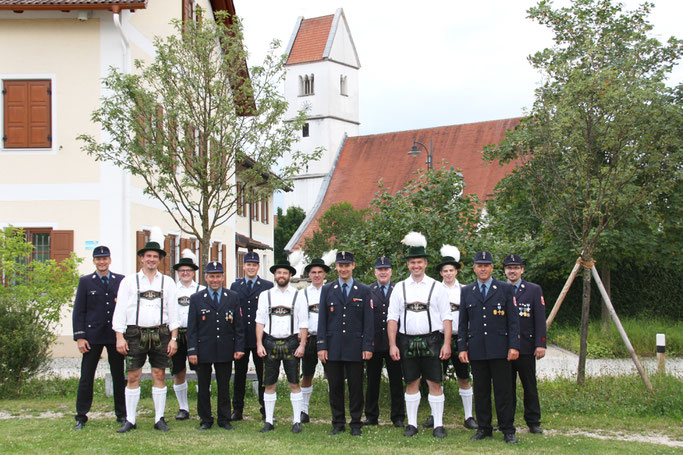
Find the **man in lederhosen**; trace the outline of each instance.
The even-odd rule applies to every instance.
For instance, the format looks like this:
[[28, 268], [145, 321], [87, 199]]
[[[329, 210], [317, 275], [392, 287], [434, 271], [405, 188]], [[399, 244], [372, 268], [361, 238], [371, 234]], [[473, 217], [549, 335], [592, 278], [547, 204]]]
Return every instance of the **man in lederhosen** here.
[[167, 389], [165, 385], [165, 371], [177, 349], [178, 307], [175, 283], [171, 277], [161, 274], [158, 269], [159, 263], [167, 253], [160, 247], [163, 237], [160, 228], [153, 228], [150, 237], [150, 241], [137, 253], [142, 263], [142, 269], [137, 273], [123, 279], [120, 285], [112, 325], [116, 333], [117, 351], [125, 356], [128, 381], [125, 393], [127, 419], [117, 432], [123, 433], [136, 428], [136, 413], [140, 395], [139, 383], [145, 361], [149, 358], [153, 380], [152, 394], [155, 410], [155, 421], [154, 428], [161, 431], [169, 430], [164, 418]]
[[472, 368], [475, 408], [479, 430], [470, 439], [477, 440], [492, 436], [491, 388], [492, 381], [497, 415], [500, 430], [504, 435], [505, 442], [513, 444], [517, 442], [515, 434], [511, 377], [511, 362], [517, 359], [519, 354], [519, 318], [513, 294], [515, 289], [512, 285], [492, 278], [493, 266], [491, 253], [486, 251], [476, 253], [474, 261], [474, 270], [478, 280], [461, 288], [461, 303], [459, 317], [458, 340], [459, 357], [461, 362], [470, 364]]
[[374, 318], [369, 287], [352, 279], [355, 266], [354, 255], [346, 251], [338, 251], [335, 266], [339, 279], [324, 286], [320, 298], [317, 347], [318, 357], [325, 365], [328, 379], [333, 428], [329, 435], [335, 435], [345, 430], [346, 421], [345, 416], [344, 390], [345, 376], [348, 381], [351, 436], [360, 436], [362, 424], [361, 419], [363, 408], [363, 362], [371, 359], [373, 351], [374, 333]]
[[187, 348], [190, 363], [196, 366], [198, 382], [197, 410], [201, 421], [199, 430], [209, 430], [213, 423], [210, 397], [211, 393], [210, 389], [212, 366], [215, 371], [218, 397], [217, 412], [217, 420], [218, 426], [227, 430], [235, 429], [230, 423], [230, 405], [229, 386], [233, 359], [237, 360], [244, 355], [244, 331], [238, 295], [234, 292], [223, 288], [224, 270], [220, 262], [214, 261], [207, 264], [205, 268], [205, 279], [209, 288], [193, 294], [190, 298], [190, 304], [188, 317]]
[[391, 282], [392, 270], [391, 261], [385, 255], [375, 260], [375, 274], [377, 281], [370, 286], [373, 305], [374, 319], [374, 350], [372, 358], [366, 361], [367, 377], [367, 384], [365, 400], [365, 413], [366, 419], [362, 424], [367, 425], [377, 425], [380, 413], [379, 408], [379, 396], [383, 365], [386, 365], [389, 381], [391, 401], [391, 407], [390, 418], [395, 427], [403, 427], [405, 418], [405, 405], [403, 391], [401, 366], [400, 362], [393, 360], [389, 353], [389, 345], [387, 333], [387, 316], [390, 298], [395, 285]]
[[[469, 365], [460, 361], [457, 355], [457, 332], [460, 306], [461, 286], [456, 277], [462, 266], [460, 262], [460, 252], [457, 247], [449, 245], [443, 245], [440, 251], [442, 256], [441, 263], [436, 266], [436, 271], [442, 276], [442, 283], [448, 293], [453, 321], [453, 331], [451, 344], [452, 352], [451, 358], [443, 363], [445, 377], [449, 364], [453, 365], [455, 373], [459, 386], [459, 394], [463, 403], [464, 417], [464, 427], [470, 429], [477, 429], [477, 425], [472, 413], [473, 392], [470, 380]], [[433, 426], [433, 417], [431, 416], [423, 426], [428, 427]]]
[[[172, 366], [171, 373], [174, 377], [174, 390], [178, 403], [179, 409], [178, 413], [175, 417], [176, 420], [185, 420], [189, 418], [189, 407], [187, 394], [188, 386], [186, 380], [187, 340], [188, 315], [190, 300], [190, 296], [199, 291], [205, 289], [205, 287], [195, 282], [195, 274], [199, 267], [195, 262], [196, 258], [193, 252], [189, 249], [185, 249], [179, 262], [172, 267], [178, 274], [177, 290], [179, 321], [180, 325], [178, 335], [178, 349], [172, 358]], [[194, 369], [193, 365], [189, 366]]]
[[105, 246], [98, 246], [93, 251], [93, 262], [96, 268], [95, 273], [82, 276], [79, 281], [73, 309], [73, 324], [74, 338], [82, 355], [81, 370], [76, 402], [76, 430], [82, 429], [88, 419], [87, 414], [91, 407], [93, 396], [93, 387], [96, 370], [102, 351], [106, 347], [113, 385], [115, 414], [118, 422], [124, 422], [126, 414], [124, 392], [125, 385], [124, 370], [124, 357], [116, 351], [116, 337], [111, 325], [112, 318], [116, 302], [116, 296], [123, 275], [112, 273], [109, 269], [111, 263], [110, 250]]
[[520, 329], [520, 349], [519, 358], [511, 362], [512, 377], [513, 419], [516, 409], [516, 378], [518, 374], [523, 387], [524, 418], [529, 428], [529, 432], [539, 434], [543, 432], [540, 426], [541, 422], [541, 411], [537, 388], [536, 373], [536, 360], [542, 359], [546, 352], [546, 337], [545, 306], [542, 289], [539, 285], [522, 279], [524, 271], [524, 266], [521, 258], [514, 253], [505, 257], [504, 262], [504, 270], [509, 283], [515, 287], [515, 297], [519, 313]]
[[273, 418], [275, 403], [277, 398], [276, 390], [281, 362], [283, 364], [290, 390], [290, 396], [293, 412], [293, 423], [291, 431], [299, 434], [302, 429], [300, 421], [303, 398], [299, 384], [299, 360], [304, 355], [307, 338], [308, 312], [305, 299], [299, 299], [301, 292], [290, 286], [289, 280], [296, 271], [286, 260], [271, 267], [277, 286], [261, 293], [256, 317], [256, 331], [257, 353], [264, 361], [264, 387], [265, 422], [260, 432], [267, 432], [274, 429]]
[[260, 259], [257, 252], [248, 252], [244, 255], [243, 264], [244, 278], [237, 279], [229, 289], [238, 293], [244, 322], [246, 339], [245, 346], [245, 355], [235, 362], [235, 371], [232, 404], [233, 410], [231, 420], [238, 421], [243, 419], [244, 400], [246, 384], [246, 378], [248, 370], [250, 354], [253, 362], [257, 377], [260, 408], [261, 415], [265, 420], [265, 413], [263, 397], [264, 390], [263, 385], [263, 360], [257, 355], [256, 330], [256, 324], [255, 320], [259, 301], [259, 297], [262, 292], [273, 287], [273, 283], [258, 276], [260, 265]]
[[426, 380], [429, 390], [428, 400], [430, 405], [434, 422], [433, 436], [440, 438], [446, 437], [446, 432], [443, 423], [443, 413], [445, 398], [441, 387], [442, 377], [442, 360], [447, 360], [451, 354], [452, 317], [447, 293], [444, 287], [424, 273], [427, 266], [426, 239], [421, 233], [411, 232], [401, 241], [410, 247], [406, 257], [411, 276], [396, 285], [390, 299], [387, 330], [392, 360], [401, 361], [404, 379], [406, 385], [405, 398], [408, 420], [404, 435], [409, 437], [417, 434], [417, 414], [421, 397], [419, 388], [421, 377]]
[[301, 390], [303, 398], [301, 416], [301, 422], [306, 423], [310, 421], [309, 414], [309, 404], [313, 389], [312, 382], [318, 362], [317, 351], [317, 332], [319, 309], [320, 294], [326, 275], [331, 268], [320, 258], [315, 258], [304, 268], [304, 276], [308, 276], [311, 280], [311, 285], [304, 289], [303, 293], [307, 303], [308, 311], [308, 338], [304, 355], [302, 359], [302, 369]]

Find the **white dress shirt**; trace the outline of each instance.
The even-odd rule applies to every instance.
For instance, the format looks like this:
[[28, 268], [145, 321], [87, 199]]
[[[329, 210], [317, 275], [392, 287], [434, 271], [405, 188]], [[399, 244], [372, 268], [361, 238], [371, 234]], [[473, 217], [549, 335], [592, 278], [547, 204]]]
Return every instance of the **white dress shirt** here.
[[[387, 319], [399, 322], [399, 332], [409, 335], [425, 335], [430, 333], [429, 321], [431, 317], [431, 331], [443, 331], [443, 320], [452, 320], [448, 294], [444, 286], [425, 274], [420, 282], [413, 281], [412, 276], [396, 284], [391, 295]], [[429, 295], [433, 283], [435, 283], [429, 302], [429, 310], [420, 312], [406, 311], [403, 290], [405, 285], [405, 292], [408, 303], [420, 302], [428, 303]], [[403, 320], [405, 314], [407, 321]]]
[[[447, 291], [449, 298], [449, 304], [455, 304], [459, 309], [461, 294], [461, 285], [457, 279], [456, 279], [452, 287], [449, 286], [442, 282], [443, 286]], [[452, 321], [453, 319], [452, 328], [452, 333], [457, 335], [459, 316], [459, 311], [453, 311], [451, 308]]]
[[193, 280], [188, 286], [184, 286], [179, 280], [177, 283], [178, 314], [179, 320], [179, 327], [187, 329], [189, 308], [189, 299], [191, 295], [205, 289], [206, 287], [197, 283]]
[[[276, 286], [259, 294], [259, 299], [255, 322], [264, 326], [264, 332], [276, 338], [286, 338], [294, 333], [298, 333], [301, 328], [308, 328], [308, 312], [307, 303], [303, 292], [299, 292], [294, 307], [294, 313], [291, 312], [293, 300], [297, 290], [289, 285], [283, 290]], [[268, 313], [269, 297], [270, 293], [271, 311], [279, 307], [290, 310], [289, 314], [281, 315], [273, 314], [270, 317]], [[293, 333], [292, 330], [292, 318], [294, 318]], [[271, 319], [273, 327], [269, 327]]]
[[[139, 317], [137, 325], [141, 327], [155, 327], [166, 323], [171, 331], [179, 327], [178, 305], [175, 282], [171, 277], [162, 275], [158, 270], [151, 283], [141, 269], [137, 274], [126, 276], [121, 282], [117, 296], [117, 302], [112, 321], [112, 330], [124, 334], [128, 325], [136, 325], [136, 318], [138, 303], [138, 292], [153, 291], [163, 291], [163, 317], [161, 313], [161, 298], [152, 299], [139, 298]], [[136, 276], [139, 280], [139, 290], [136, 281]], [[161, 289], [162, 277], [163, 276], [163, 290]]]
[[309, 335], [317, 335], [318, 319], [319, 314], [318, 312], [320, 297], [322, 286], [319, 288], [315, 288], [312, 284], [305, 289], [304, 296], [307, 296], [308, 302], [307, 301], [308, 313], [308, 331]]

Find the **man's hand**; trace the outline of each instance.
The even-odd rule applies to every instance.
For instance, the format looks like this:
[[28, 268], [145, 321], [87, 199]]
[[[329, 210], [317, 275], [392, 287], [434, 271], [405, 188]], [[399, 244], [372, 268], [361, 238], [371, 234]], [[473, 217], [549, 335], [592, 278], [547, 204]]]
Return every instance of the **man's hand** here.
[[171, 339], [168, 344], [167, 349], [167, 353], [169, 357], [172, 357], [177, 351], [177, 341], [175, 341]]
[[392, 345], [394, 346], [390, 346], [390, 357], [395, 361], [399, 361], [400, 359], [400, 351], [396, 345]]
[[262, 344], [257, 344], [257, 355], [262, 358], [266, 357], [267, 353], [266, 350]]
[[328, 359], [328, 351], [326, 350], [321, 350], [317, 352], [318, 358], [321, 362], [326, 363]]
[[440, 354], [440, 359], [443, 360], [448, 360], [451, 356], [451, 348], [450, 343], [448, 344], [444, 344], [441, 349]]
[[507, 359], [509, 361], [517, 360], [519, 356], [519, 351], [515, 349], [509, 349]]
[[365, 360], [369, 360], [372, 358], [373, 354], [373, 352], [369, 351], [362, 351], [362, 359]]
[[246, 353], [242, 352], [235, 352], [234, 355], [234, 359], [237, 360], [241, 359], [244, 355]]
[[299, 344], [294, 354], [295, 357], [299, 358], [303, 357], [305, 350], [305, 342]]
[[460, 352], [459, 352], [458, 356], [461, 363], [469, 363], [468, 352], [469, 351], [462, 351]]
[[83, 338], [79, 338], [78, 340], [77, 338], [77, 343], [79, 351], [81, 354], [85, 354], [87, 352], [91, 349], [89, 344], [87, 340]]
[[196, 365], [198, 362], [198, 356], [196, 355], [191, 355], [187, 357], [189, 361], [192, 365]]
[[539, 360], [542, 359], [546, 354], [546, 348], [541, 347], [537, 347], [535, 350], [534, 355], [538, 361]]
[[129, 349], [127, 343], [123, 337], [124, 336], [117, 336], [116, 348], [119, 353], [125, 356], [129, 351]]

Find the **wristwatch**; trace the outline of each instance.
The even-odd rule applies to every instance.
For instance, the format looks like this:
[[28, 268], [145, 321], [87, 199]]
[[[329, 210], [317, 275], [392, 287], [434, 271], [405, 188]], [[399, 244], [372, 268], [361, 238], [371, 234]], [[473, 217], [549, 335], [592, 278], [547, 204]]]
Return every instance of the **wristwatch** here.
[[177, 339], [178, 338], [175, 337], [171, 338], [171, 341], [177, 341]]

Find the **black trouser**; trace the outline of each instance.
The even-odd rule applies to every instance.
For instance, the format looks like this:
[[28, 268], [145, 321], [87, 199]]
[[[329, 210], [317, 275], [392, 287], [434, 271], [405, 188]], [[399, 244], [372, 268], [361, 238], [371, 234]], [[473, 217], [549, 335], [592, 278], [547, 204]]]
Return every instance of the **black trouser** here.
[[475, 409], [476, 419], [480, 429], [486, 432], [492, 432], [491, 384], [492, 380], [498, 424], [501, 432], [505, 434], [515, 434], [511, 380], [511, 366], [507, 359], [491, 359], [489, 360], [470, 360], [473, 379]]
[[223, 363], [198, 363], [197, 368], [198, 390], [197, 411], [202, 423], [212, 425], [214, 420], [212, 415], [210, 394], [211, 396], [210, 387], [212, 371], [212, 366], [216, 373], [217, 391], [217, 418], [219, 426], [230, 421], [231, 411], [229, 391], [229, 384], [232, 371], [232, 362], [225, 362]]
[[126, 418], [125, 398], [124, 391], [126, 382], [124, 372], [124, 356], [117, 352], [115, 344], [90, 344], [90, 350], [82, 355], [81, 372], [78, 388], [76, 404], [76, 410], [77, 414], [75, 417], [76, 421], [85, 422], [88, 420], [87, 415], [92, 405], [94, 379], [97, 367], [102, 351], [106, 346], [113, 384], [114, 406], [115, 414], [118, 419]]
[[400, 361], [395, 361], [391, 359], [388, 351], [383, 352], [374, 352], [372, 358], [366, 362], [367, 374], [367, 384], [365, 402], [365, 415], [368, 420], [375, 421], [379, 419], [379, 397], [383, 363], [385, 363], [389, 379], [391, 398], [391, 421], [405, 420], [405, 405], [403, 389], [401, 365]]
[[335, 427], [344, 427], [346, 422], [345, 415], [345, 394], [344, 390], [345, 374], [348, 379], [349, 399], [349, 409], [351, 417], [350, 426], [359, 428], [362, 426], [361, 419], [363, 408], [363, 383], [364, 379], [363, 362], [328, 361], [326, 369], [328, 377], [329, 389], [329, 397], [332, 414], [332, 425]]
[[232, 404], [233, 409], [237, 412], [243, 412], [246, 381], [246, 377], [248, 369], [250, 353], [251, 353], [255, 367], [258, 384], [258, 390], [261, 416], [265, 416], [265, 410], [263, 402], [263, 396], [264, 390], [263, 383], [263, 360], [257, 354], [256, 348], [246, 348], [244, 356], [240, 359], [235, 361], [235, 367], [234, 386]]
[[518, 373], [523, 387], [524, 418], [528, 426], [535, 425], [540, 425], [541, 413], [537, 388], [536, 373], [536, 360], [534, 355], [520, 355], [518, 359], [511, 362], [512, 386], [513, 419], [516, 412], [516, 378]]

